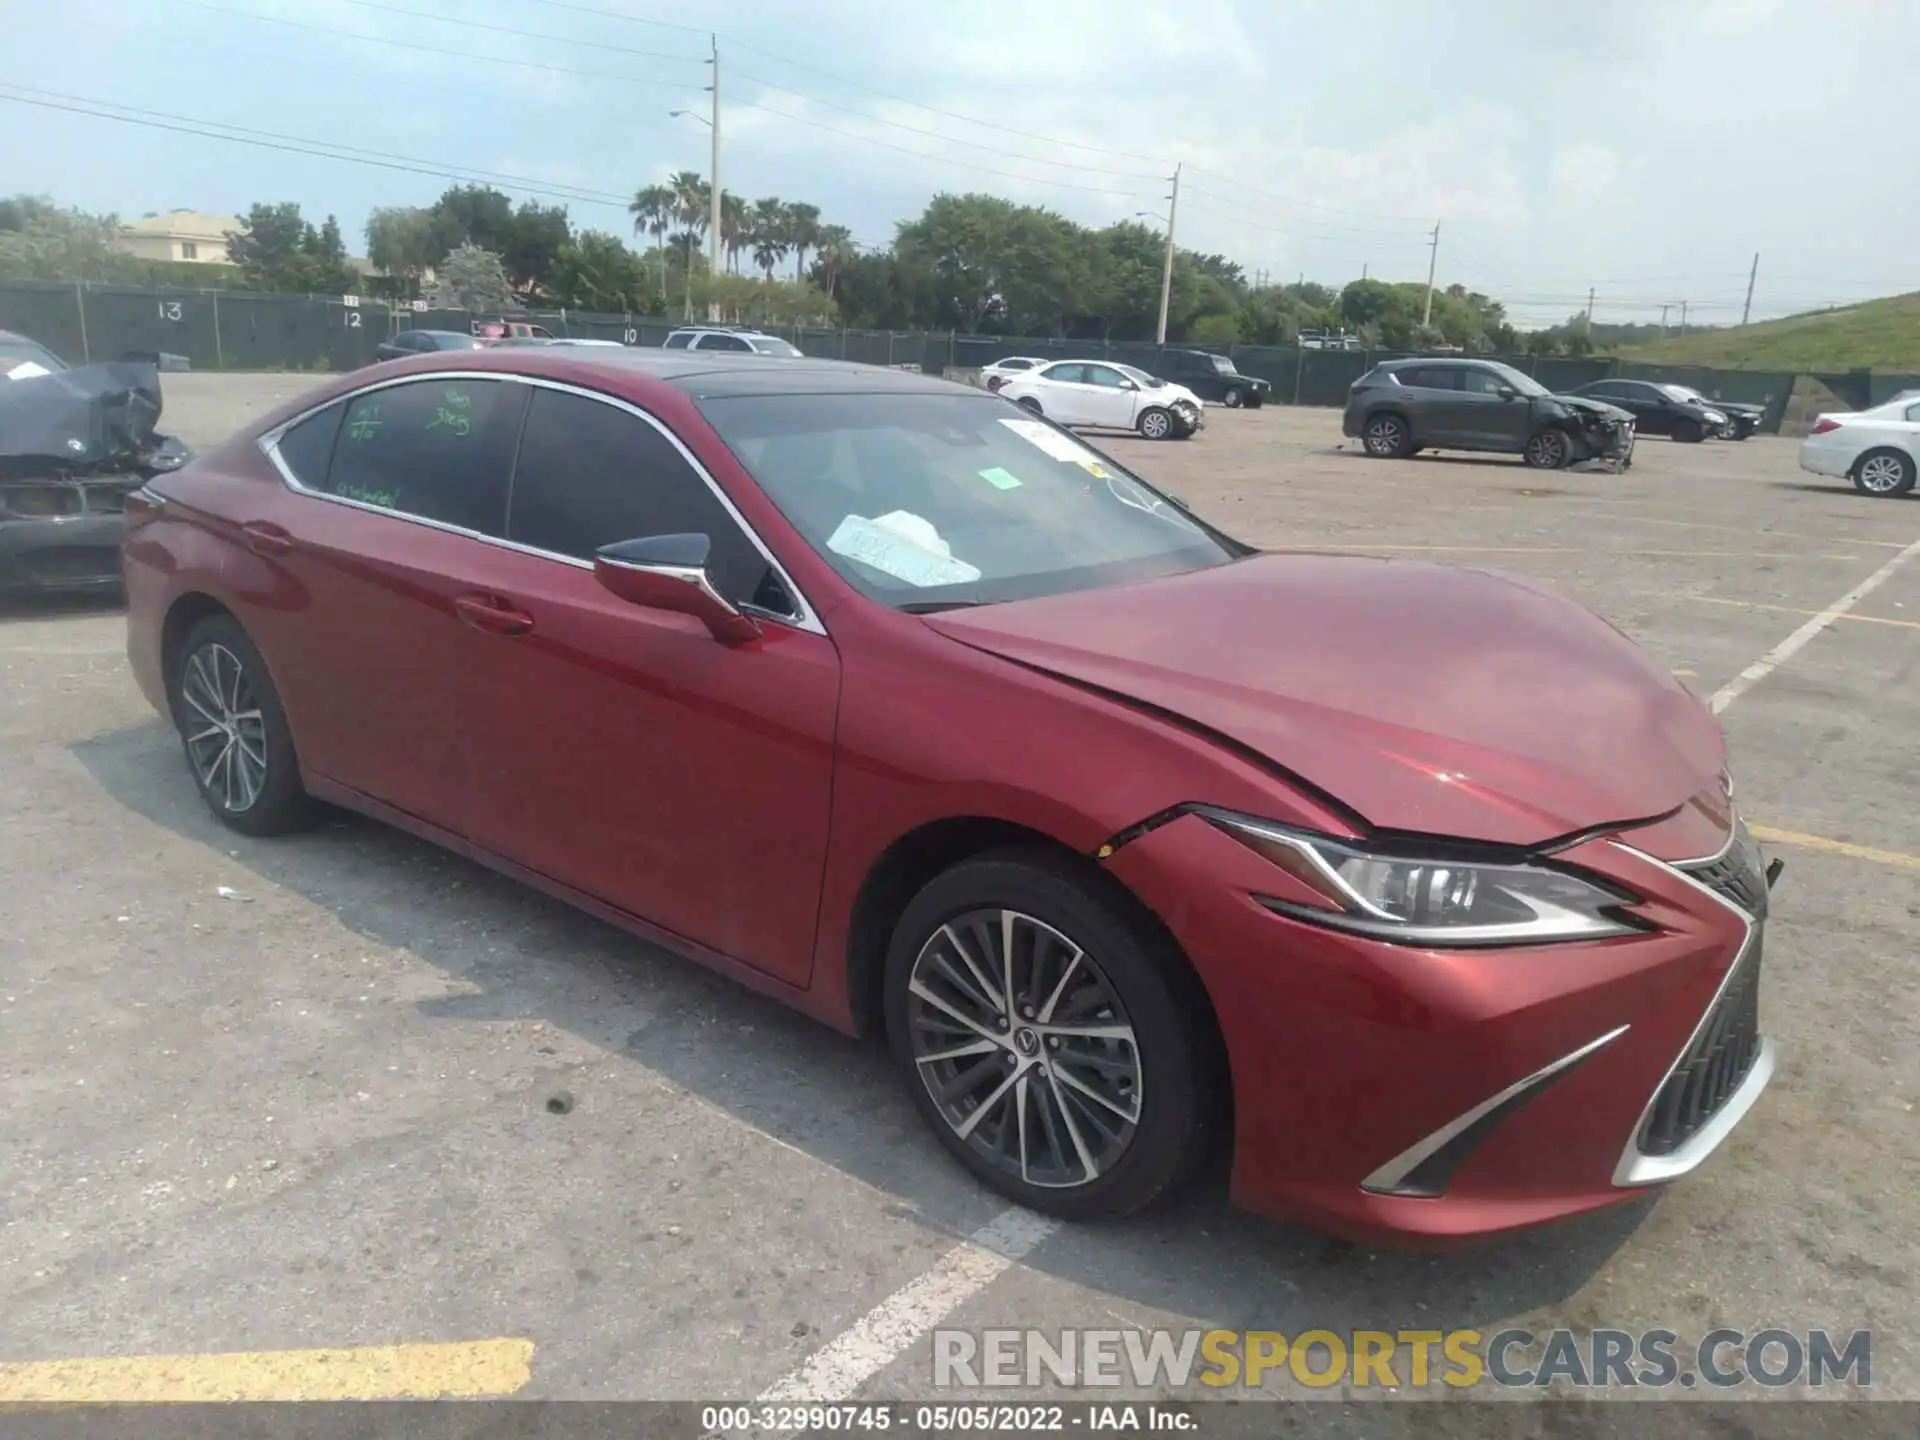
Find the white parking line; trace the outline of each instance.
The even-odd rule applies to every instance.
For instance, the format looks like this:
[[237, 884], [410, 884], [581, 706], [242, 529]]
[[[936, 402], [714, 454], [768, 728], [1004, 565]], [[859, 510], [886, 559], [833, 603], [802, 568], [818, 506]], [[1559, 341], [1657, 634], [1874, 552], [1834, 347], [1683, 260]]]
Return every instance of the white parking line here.
[[1012, 1206], [946, 1253], [932, 1268], [900, 1288], [797, 1368], [760, 1395], [761, 1402], [834, 1402], [852, 1399], [860, 1386], [1058, 1229], [1061, 1222]]
[[1914, 540], [1857, 586], [1803, 624], [1710, 697], [1709, 707], [1716, 714], [1721, 713], [1750, 688], [1782, 665], [1817, 634], [1848, 612], [1862, 599], [1883, 583], [1920, 550], [1920, 540]]

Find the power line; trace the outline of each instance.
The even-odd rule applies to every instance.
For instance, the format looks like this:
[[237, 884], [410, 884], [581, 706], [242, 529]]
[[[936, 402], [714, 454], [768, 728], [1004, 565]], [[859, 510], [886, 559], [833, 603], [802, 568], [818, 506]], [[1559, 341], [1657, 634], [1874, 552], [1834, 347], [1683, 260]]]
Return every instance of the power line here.
[[643, 50], [596, 41], [581, 40], [477, 21], [463, 16], [457, 18], [433, 13], [416, 11], [374, 0], [337, 0], [337, 3], [353, 5], [364, 9], [438, 23], [457, 23], [462, 30], [477, 30], [509, 35], [517, 38], [538, 39], [647, 58], [705, 65], [703, 58], [653, 51]]
[[141, 127], [218, 139], [263, 148], [454, 180], [484, 179], [510, 185], [521, 192], [579, 203], [605, 205], [626, 210], [626, 198], [554, 183], [472, 169], [468, 167], [335, 145], [329, 142], [289, 136], [125, 106], [85, 97], [36, 98], [57, 92], [7, 93], [0, 89], [0, 100], [116, 121]]

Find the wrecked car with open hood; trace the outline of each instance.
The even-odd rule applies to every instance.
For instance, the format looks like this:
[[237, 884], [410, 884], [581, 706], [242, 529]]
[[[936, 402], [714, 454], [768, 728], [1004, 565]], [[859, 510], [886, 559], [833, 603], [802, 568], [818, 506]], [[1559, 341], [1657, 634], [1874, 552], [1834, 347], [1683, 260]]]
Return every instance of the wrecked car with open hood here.
[[1422, 357], [1381, 362], [1350, 387], [1343, 423], [1344, 434], [1361, 440], [1366, 453], [1377, 458], [1405, 458], [1427, 449], [1519, 454], [1530, 467], [1553, 470], [1586, 464], [1619, 471], [1631, 465], [1636, 431], [1634, 416], [1625, 409], [1583, 396], [1556, 394], [1521, 370], [1494, 360]]
[[179, 440], [156, 431], [163, 404], [158, 371], [150, 362], [117, 362], [68, 368], [44, 348], [10, 335], [0, 335], [7, 347], [0, 361], [0, 592], [112, 592], [119, 589], [122, 516], [128, 495], [154, 476], [180, 467], [190, 456]]

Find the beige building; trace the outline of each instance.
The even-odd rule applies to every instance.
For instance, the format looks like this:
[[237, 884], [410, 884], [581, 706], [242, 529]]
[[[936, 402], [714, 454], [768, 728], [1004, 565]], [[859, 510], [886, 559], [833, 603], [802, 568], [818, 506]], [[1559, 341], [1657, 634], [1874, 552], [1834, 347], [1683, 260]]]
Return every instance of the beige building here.
[[240, 217], [181, 210], [174, 210], [123, 225], [118, 248], [142, 259], [209, 263], [229, 263], [226, 235], [241, 228]]

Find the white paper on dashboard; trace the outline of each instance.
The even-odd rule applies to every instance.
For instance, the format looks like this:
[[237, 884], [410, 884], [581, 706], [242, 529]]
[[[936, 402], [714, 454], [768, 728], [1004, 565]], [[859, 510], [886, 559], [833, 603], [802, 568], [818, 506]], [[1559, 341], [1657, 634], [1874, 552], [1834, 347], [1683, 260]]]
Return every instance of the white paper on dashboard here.
[[947, 546], [928, 522], [907, 512], [892, 512], [876, 521], [849, 514], [826, 541], [830, 551], [856, 560], [920, 588], [966, 583], [979, 579], [982, 571], [950, 556]]
[[1021, 419], [1000, 419], [1000, 423], [1052, 458], [1064, 462], [1080, 464], [1098, 460], [1098, 456], [1087, 447], [1037, 421]]

